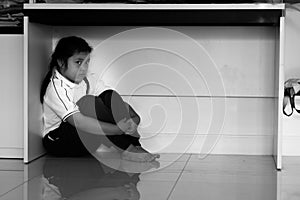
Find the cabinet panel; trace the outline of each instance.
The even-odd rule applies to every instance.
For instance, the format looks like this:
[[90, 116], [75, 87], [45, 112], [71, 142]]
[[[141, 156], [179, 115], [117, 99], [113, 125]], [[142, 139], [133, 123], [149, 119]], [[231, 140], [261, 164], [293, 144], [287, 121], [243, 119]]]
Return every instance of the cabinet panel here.
[[142, 134], [155, 136], [154, 135], [162, 133], [178, 134], [187, 135], [185, 134], [195, 135], [207, 135], [205, 134], [216, 135], [255, 136], [273, 136], [274, 132], [274, 122], [273, 118], [274, 114], [274, 99], [270, 98], [237, 98], [217, 99], [205, 98], [183, 97], [134, 97], [124, 96], [123, 99], [131, 105], [141, 117], [141, 122], [139, 130]]
[[40, 156], [45, 152], [42, 146], [42, 133], [43, 129], [42, 114], [42, 106], [40, 102], [40, 87], [43, 79], [48, 69], [48, 63], [50, 54], [51, 56], [52, 42], [52, 31], [50, 27], [44, 25], [32, 23], [29, 22], [27, 17], [25, 17], [24, 22], [24, 57], [25, 55], [24, 64], [24, 93], [25, 91], [24, 100], [24, 118], [25, 122], [24, 131], [24, 161], [28, 162]]
[[280, 20], [280, 25], [278, 31], [277, 29], [276, 38], [277, 38], [275, 52], [276, 52], [275, 57], [275, 71], [274, 75], [275, 79], [274, 83], [275, 93], [275, 105], [274, 109], [275, 113], [274, 118], [274, 131], [273, 152], [273, 156], [278, 170], [282, 168], [282, 132], [283, 126], [282, 128], [283, 118], [283, 107], [284, 85], [284, 58], [285, 36], [285, 17], [281, 17]]
[[1, 113], [0, 117], [1, 125], [1, 130], [0, 151], [0, 157], [15, 157], [19, 158], [23, 157], [22, 153], [23, 147], [23, 89], [22, 85], [23, 81], [23, 69], [22, 65], [23, 57], [23, 35], [0, 35], [0, 42], [1, 46], [0, 50], [1, 70], [2, 76], [0, 80], [1, 95], [0, 102], [0, 107]]
[[141, 95], [175, 95], [198, 96], [251, 96], [274, 97], [274, 76], [269, 76], [274, 73], [275, 39], [276, 27], [247, 27], [243, 26], [237, 27], [213, 27], [193, 26], [141, 27], [117, 26], [89, 27], [56, 26], [54, 34], [54, 44], [59, 38], [69, 35], [78, 35], [86, 39], [94, 47], [93, 58], [90, 66], [91, 70], [96, 72], [108, 84], [118, 89], [121, 94], [126, 95], [132, 94]]

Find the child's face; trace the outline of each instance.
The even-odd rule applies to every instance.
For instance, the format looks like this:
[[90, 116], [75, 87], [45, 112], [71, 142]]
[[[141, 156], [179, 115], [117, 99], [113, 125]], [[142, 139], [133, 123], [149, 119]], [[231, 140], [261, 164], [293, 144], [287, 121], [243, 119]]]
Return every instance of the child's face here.
[[77, 53], [72, 56], [68, 59], [68, 63], [67, 69], [63, 70], [63, 75], [70, 80], [78, 84], [79, 83], [85, 78], [88, 70], [90, 58], [90, 54], [87, 52], [80, 52], [82, 53]]

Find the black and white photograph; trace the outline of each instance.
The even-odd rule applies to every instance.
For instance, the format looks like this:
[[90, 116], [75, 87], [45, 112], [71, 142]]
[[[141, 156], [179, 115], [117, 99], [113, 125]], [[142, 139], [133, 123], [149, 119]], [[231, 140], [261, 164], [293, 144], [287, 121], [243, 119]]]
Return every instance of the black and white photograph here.
[[1, 96], [0, 167], [0, 200], [300, 200], [300, 0], [0, 0], [0, 58], [3, 78], [0, 79]]

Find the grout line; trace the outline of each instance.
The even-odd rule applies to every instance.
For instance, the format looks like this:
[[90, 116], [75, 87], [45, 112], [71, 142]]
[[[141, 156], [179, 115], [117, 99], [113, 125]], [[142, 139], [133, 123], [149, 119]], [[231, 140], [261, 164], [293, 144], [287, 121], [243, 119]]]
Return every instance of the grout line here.
[[177, 179], [170, 192], [167, 198], [167, 200], [169, 200], [171, 196], [171, 195], [173, 192], [176, 186], [184, 171], [184, 170], [186, 167], [191, 158], [192, 154], [190, 154], [189, 157], [186, 162], [182, 170]]
[[25, 183], [26, 182], [22, 182], [22, 183], [14, 187], [6, 192], [5, 192], [2, 194], [0, 194], [0, 200], [1, 200], [2, 197], [16, 189]]
[[0, 200], [2, 199], [2, 197], [11, 192], [18, 188], [26, 183], [27, 183], [33, 179], [41, 175], [37, 175], [33, 177], [25, 181], [24, 181], [11, 189], [9, 191], [5, 192], [2, 194], [0, 194]]

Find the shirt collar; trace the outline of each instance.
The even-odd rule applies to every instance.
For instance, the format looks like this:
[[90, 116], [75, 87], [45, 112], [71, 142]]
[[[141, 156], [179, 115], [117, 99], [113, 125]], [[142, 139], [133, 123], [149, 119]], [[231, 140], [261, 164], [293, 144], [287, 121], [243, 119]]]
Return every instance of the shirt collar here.
[[65, 84], [71, 88], [74, 88], [77, 84], [72, 82], [63, 76], [59, 71], [55, 70], [54, 74], [54, 78], [56, 78], [60, 80]]

